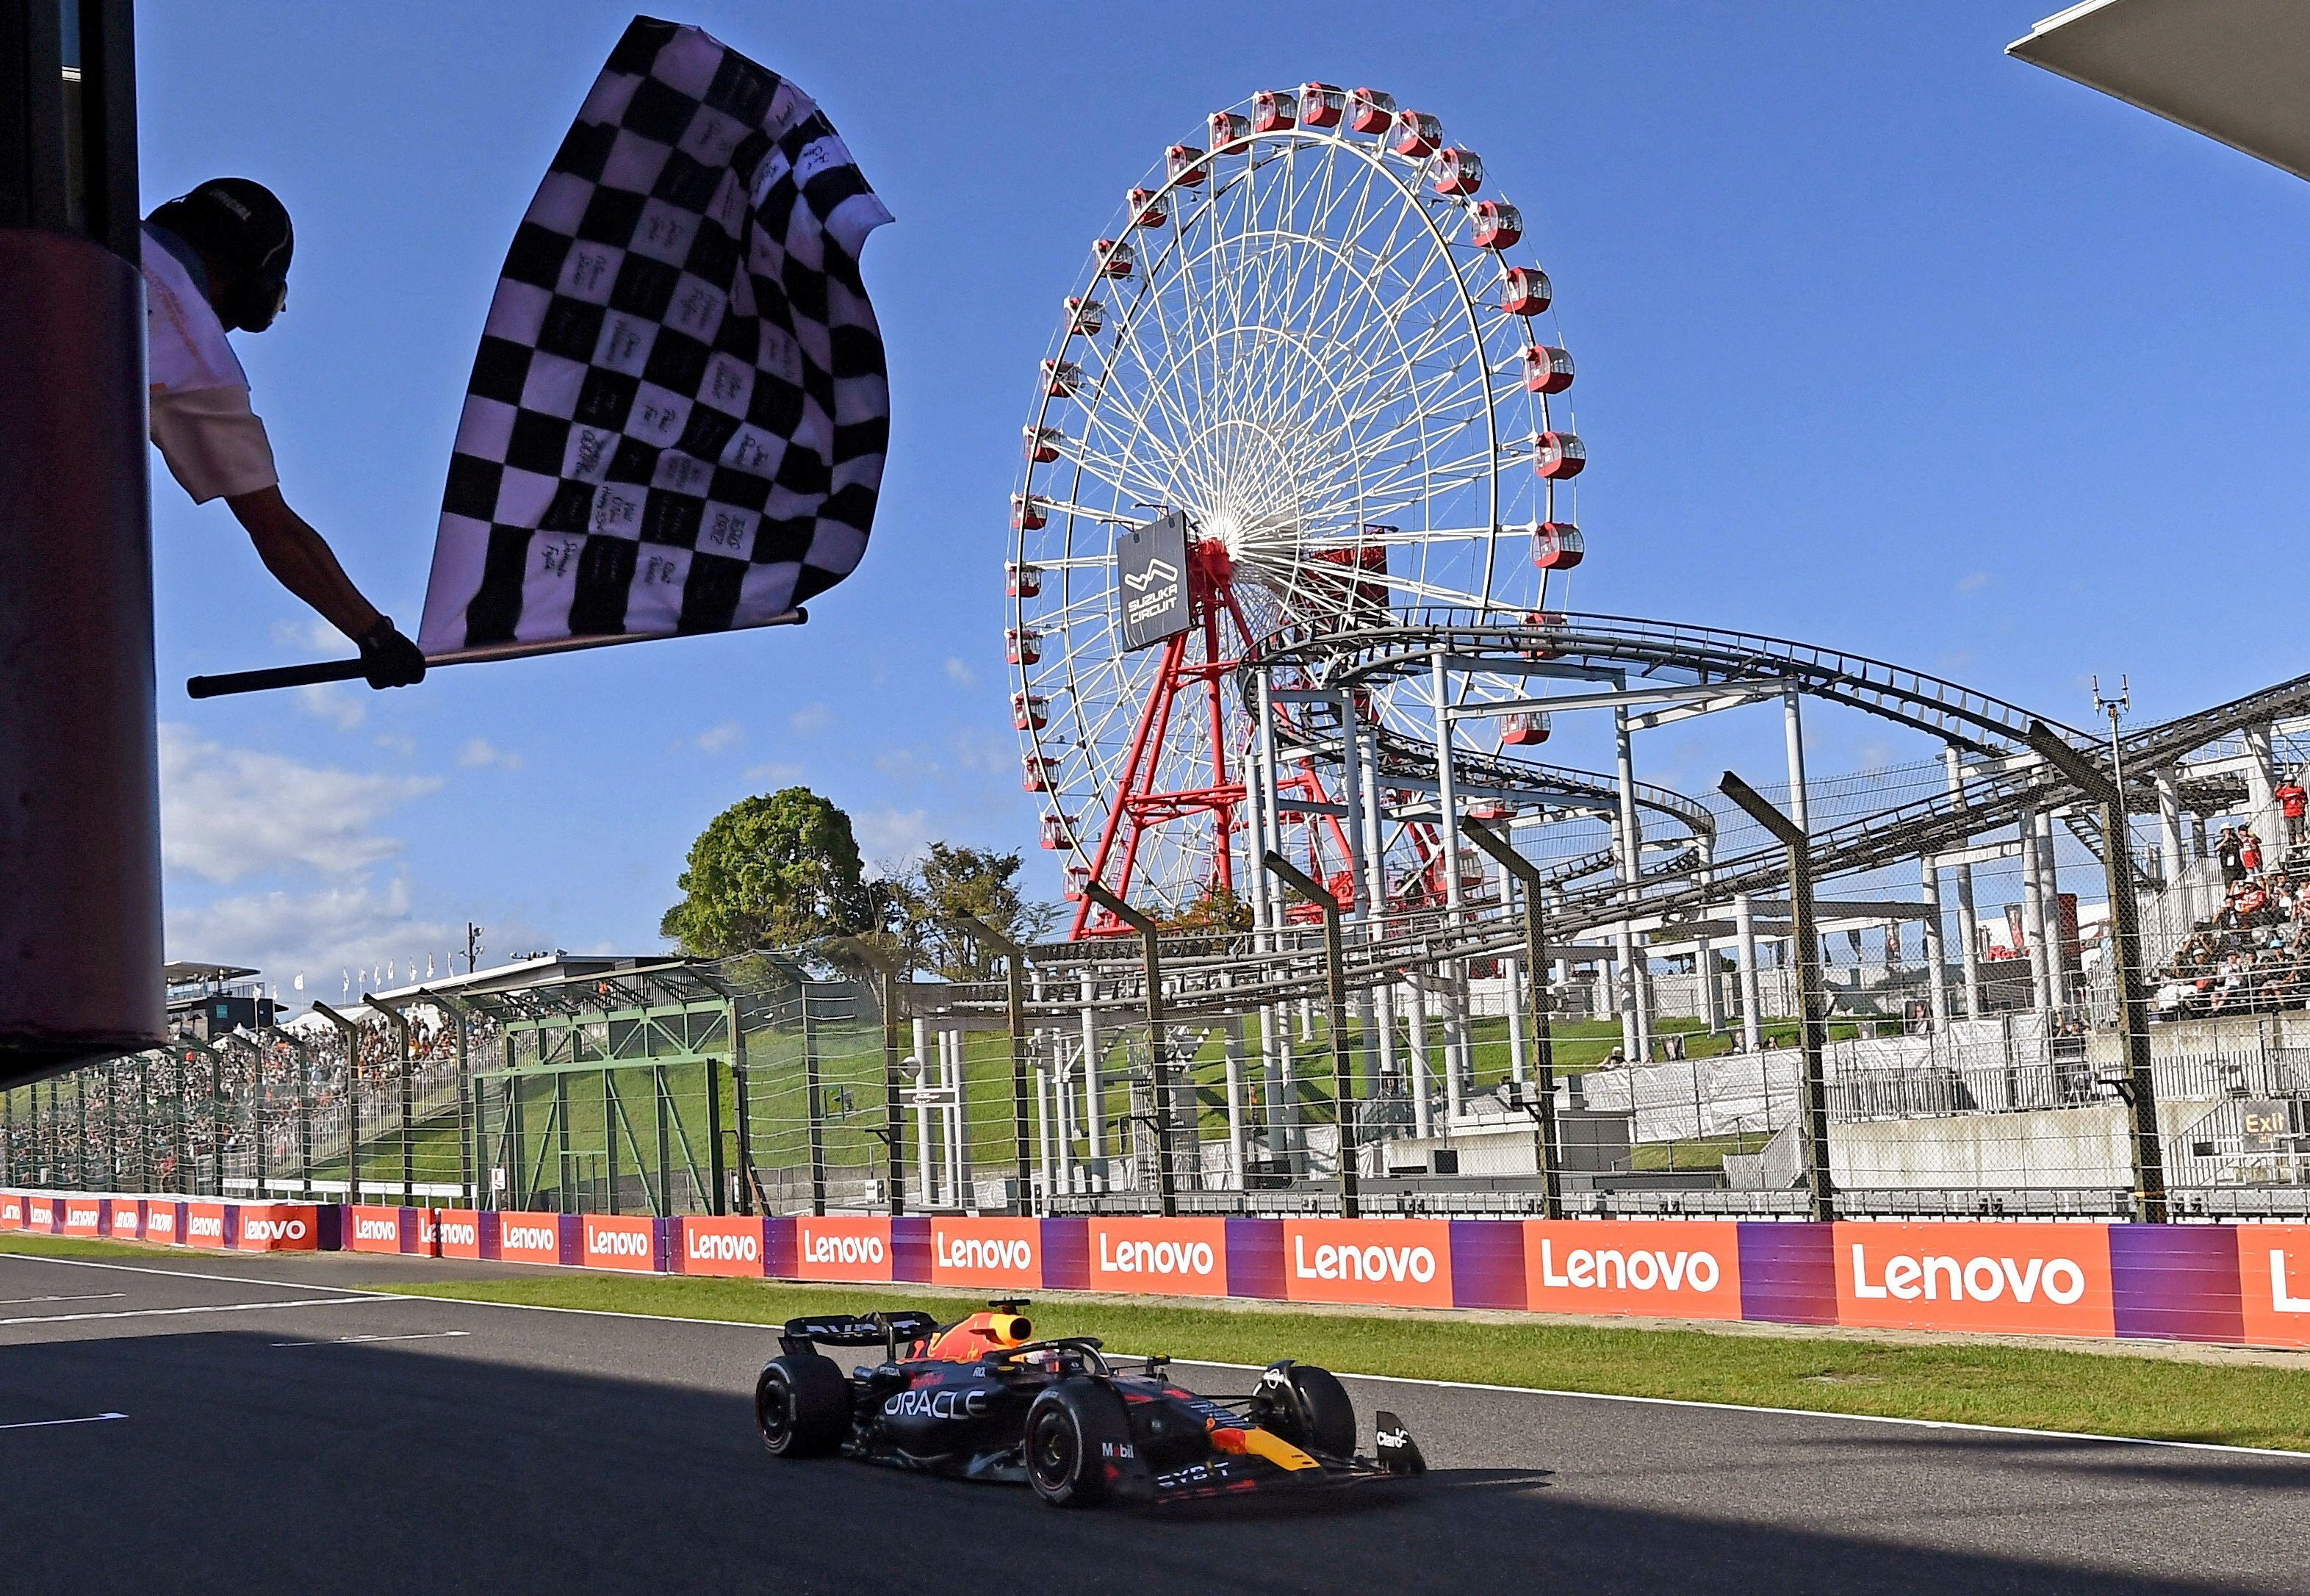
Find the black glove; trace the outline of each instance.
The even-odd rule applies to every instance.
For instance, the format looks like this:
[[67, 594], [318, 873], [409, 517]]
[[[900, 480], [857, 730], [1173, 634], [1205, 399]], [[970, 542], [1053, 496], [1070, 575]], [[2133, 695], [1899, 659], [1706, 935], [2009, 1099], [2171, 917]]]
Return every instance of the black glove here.
[[426, 674], [427, 662], [418, 646], [397, 629], [390, 619], [381, 616], [377, 624], [358, 641], [363, 673], [370, 688], [380, 690], [420, 683]]

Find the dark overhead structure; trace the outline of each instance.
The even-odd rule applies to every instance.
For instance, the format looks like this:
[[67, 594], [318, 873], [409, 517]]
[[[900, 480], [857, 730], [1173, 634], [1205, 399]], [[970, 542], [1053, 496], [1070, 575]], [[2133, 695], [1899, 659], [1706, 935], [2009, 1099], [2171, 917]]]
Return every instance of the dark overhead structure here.
[[160, 863], [132, 13], [130, 0], [19, 0], [0, 8], [0, 1084], [22, 1083], [83, 1059], [157, 1045], [164, 1034]]
[[2192, 129], [2300, 177], [2310, 175], [2310, 7], [2297, 0], [2089, 0], [2038, 22], [2028, 36], [2008, 47], [2008, 53]]

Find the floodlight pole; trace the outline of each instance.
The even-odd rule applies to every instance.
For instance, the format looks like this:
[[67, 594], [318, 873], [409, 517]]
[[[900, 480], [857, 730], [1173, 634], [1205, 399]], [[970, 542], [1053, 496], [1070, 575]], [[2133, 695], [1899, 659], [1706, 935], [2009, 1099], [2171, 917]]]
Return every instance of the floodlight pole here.
[[862, 937], [847, 936], [833, 939], [834, 945], [855, 955], [881, 976], [885, 1071], [887, 1179], [889, 1186], [888, 1213], [892, 1219], [904, 1215], [903, 1184], [905, 1175], [903, 1138], [904, 1120], [899, 1022], [899, 969], [895, 961]]
[[1530, 1018], [1534, 1057], [1533, 1105], [1536, 1156], [1541, 1179], [1544, 1217], [1552, 1219], [1563, 1218], [1561, 1177], [1555, 1114], [1552, 1041], [1541, 896], [1544, 877], [1536, 866], [1515, 849], [1503, 833], [1481, 821], [1464, 821], [1461, 831], [1523, 885], [1524, 958], [1530, 990]]
[[1171, 1081], [1162, 1002], [1159, 929], [1154, 921], [1126, 903], [1094, 878], [1082, 884], [1090, 899], [1138, 933], [1142, 943], [1146, 1015], [1150, 1030], [1151, 1070], [1155, 1111], [1156, 1160], [1159, 1211], [1164, 1218], [1175, 1217], [1177, 1210], [1176, 1174], [1173, 1166]]
[[1808, 1178], [1812, 1219], [1825, 1223], [1836, 1219], [1825, 1078], [1826, 1008], [1823, 993], [1808, 831], [1769, 802], [1733, 772], [1725, 771], [1718, 789], [1785, 846], [1787, 853], [1793, 940], [1797, 956]]
[[1297, 896], [1320, 911], [1324, 930], [1329, 1030], [1334, 1069], [1335, 1116], [1339, 1139], [1338, 1159], [1343, 1218], [1359, 1218], [1359, 1191], [1356, 1165], [1358, 1149], [1354, 1122], [1355, 1105], [1346, 1019], [1347, 1003], [1340, 905], [1332, 893], [1272, 848], [1264, 853], [1263, 865]]
[[[1028, 956], [1025, 949], [976, 915], [954, 915], [946, 923], [968, 938], [1003, 957], [1006, 962], [1006, 1016], [1012, 1067], [1015, 1152], [1020, 1212], [1033, 1213], [1032, 1156], [1029, 1102], [1029, 1074], [1025, 1016], [1025, 978]], [[1045, 1200], [1047, 1208], [1050, 1193], [1046, 1191]]]
[[2127, 1072], [2120, 1087], [2132, 1115], [2133, 1210], [2137, 1223], [2165, 1223], [2170, 1216], [2153, 1077], [2148, 1009], [2127, 820], [2122, 788], [2039, 721], [2032, 721], [2026, 736], [2030, 747], [2098, 805], [2112, 925], [2111, 955], [2119, 1000]]

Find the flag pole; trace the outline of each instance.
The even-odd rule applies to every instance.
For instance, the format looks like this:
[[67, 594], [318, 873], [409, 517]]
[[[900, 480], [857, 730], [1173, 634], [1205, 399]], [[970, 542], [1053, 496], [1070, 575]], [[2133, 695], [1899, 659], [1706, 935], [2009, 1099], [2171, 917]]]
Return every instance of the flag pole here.
[[[626, 633], [560, 638], [478, 646], [426, 656], [429, 671], [451, 665], [526, 658], [682, 636], [705, 636], [807, 623], [807, 611], [799, 606], [766, 620], [708, 633]], [[326, 661], [187, 679], [187, 696], [199, 699], [278, 689], [362, 679], [365, 670], [360, 659]]]

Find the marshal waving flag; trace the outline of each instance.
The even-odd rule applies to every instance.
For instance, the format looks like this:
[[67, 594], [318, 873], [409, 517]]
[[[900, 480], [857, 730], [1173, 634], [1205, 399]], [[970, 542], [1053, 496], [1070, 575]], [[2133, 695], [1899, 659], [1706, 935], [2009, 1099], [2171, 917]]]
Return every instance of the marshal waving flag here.
[[888, 442], [888, 388], [882, 341], [857, 265], [866, 235], [890, 219], [831, 125], [798, 87], [694, 28], [643, 18], [631, 23], [593, 88], [517, 232], [489, 312], [454, 447], [419, 642], [429, 657], [512, 644], [721, 630], [773, 623], [853, 571], [868, 543]]

